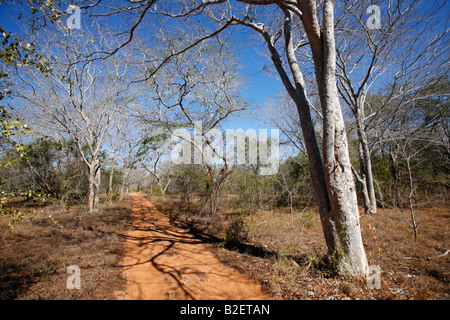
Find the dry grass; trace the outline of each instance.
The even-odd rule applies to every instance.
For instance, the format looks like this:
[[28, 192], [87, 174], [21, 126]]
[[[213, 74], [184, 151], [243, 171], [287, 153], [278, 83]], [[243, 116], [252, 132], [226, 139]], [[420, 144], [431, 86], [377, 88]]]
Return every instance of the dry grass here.
[[[122, 256], [121, 234], [126, 228], [131, 202], [127, 200], [120, 204], [116, 204], [112, 206], [104, 205], [97, 214], [89, 214], [76, 206], [64, 210], [57, 206], [43, 208], [30, 220], [26, 219], [16, 224], [12, 230], [7, 228], [8, 217], [0, 217], [0, 230], [2, 230], [2, 238], [0, 244], [0, 299], [114, 299], [113, 292], [124, 284], [124, 280], [120, 277], [120, 269], [117, 265]], [[76, 265], [80, 267], [81, 273], [81, 290], [67, 288], [66, 283], [69, 276], [66, 269], [70, 265]]]
[[382, 285], [388, 289], [386, 296], [394, 298], [433, 299], [450, 299], [450, 256], [438, 257], [450, 248], [450, 212], [448, 208], [423, 208], [416, 213], [418, 220], [421, 224], [419, 231], [418, 241], [415, 242], [412, 230], [407, 223], [404, 215], [398, 210], [381, 210], [380, 214], [372, 218], [364, 215], [362, 220], [363, 228], [363, 236], [369, 261], [373, 264], [379, 264], [382, 270]]
[[[443, 257], [435, 258], [450, 248], [450, 231], [449, 226], [450, 210], [446, 208], [425, 208], [417, 211], [417, 218], [421, 223], [418, 242], [414, 242], [412, 230], [408, 225], [403, 214], [398, 210], [379, 210], [379, 214], [374, 216], [362, 215], [361, 220], [363, 238], [370, 265], [379, 265], [381, 269], [381, 290], [367, 289], [365, 281], [345, 279], [333, 276], [324, 263], [326, 249], [318, 213], [312, 208], [298, 208], [292, 216], [287, 209], [260, 211], [242, 215], [238, 208], [240, 204], [235, 203], [235, 211], [230, 206], [214, 217], [207, 217], [196, 214], [195, 206], [192, 214], [179, 209], [176, 198], [172, 196], [165, 198], [151, 198], [160, 209], [171, 215], [182, 225], [209, 235], [214, 241], [211, 247], [223, 263], [231, 266], [262, 284], [265, 291], [275, 298], [284, 299], [450, 299], [450, 254]], [[234, 231], [243, 233], [242, 241], [238, 243], [229, 243], [226, 236], [229, 226], [239, 229]], [[243, 224], [232, 224], [235, 218], [243, 219]]]
[[[323, 260], [326, 250], [318, 214], [313, 208], [297, 208], [292, 216], [287, 209], [246, 212], [240, 211], [238, 202], [231, 202], [214, 217], [198, 214], [201, 204], [199, 199], [194, 199], [190, 212], [180, 208], [177, 197], [169, 196], [165, 198], [150, 197], [157, 207], [171, 217], [173, 223], [189, 229], [200, 237], [210, 240], [209, 248], [226, 264], [231, 266], [262, 284], [264, 290], [274, 298], [281, 299], [450, 299], [450, 254], [441, 256], [450, 246], [450, 210], [446, 208], [423, 208], [417, 212], [417, 219], [421, 223], [418, 242], [414, 242], [413, 233], [400, 210], [380, 210], [376, 216], [361, 215], [363, 238], [370, 265], [381, 265], [381, 290], [368, 290], [364, 281], [345, 279], [334, 276], [324, 267]], [[18, 223], [12, 231], [7, 229], [8, 217], [0, 217], [1, 240], [0, 245], [0, 299], [115, 299], [114, 291], [121, 289], [125, 283], [118, 262], [122, 259], [123, 241], [122, 235], [127, 227], [132, 202], [128, 199], [111, 207], [103, 206], [99, 213], [91, 215], [78, 207], [71, 207], [65, 210], [58, 207], [46, 207], [31, 220]], [[69, 290], [66, 286], [68, 265], [78, 265], [81, 269], [81, 290]]]

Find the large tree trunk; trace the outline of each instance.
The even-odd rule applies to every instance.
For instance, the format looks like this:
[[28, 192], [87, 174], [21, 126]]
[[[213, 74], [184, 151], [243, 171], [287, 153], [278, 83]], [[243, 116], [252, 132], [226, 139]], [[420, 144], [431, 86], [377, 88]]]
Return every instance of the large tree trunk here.
[[323, 28], [320, 28], [315, 1], [304, 1], [302, 11], [302, 19], [311, 46], [316, 73], [316, 77], [322, 109], [323, 119], [323, 158], [326, 184], [330, 205], [330, 211], [321, 217], [325, 236], [328, 244], [329, 253], [335, 266], [341, 274], [355, 276], [367, 276], [368, 266], [361, 235], [359, 215], [356, 193], [349, 156], [346, 132], [336, 84], [336, 60], [334, 30], [334, 1], [325, 0], [323, 10]]
[[274, 46], [271, 38], [264, 30], [260, 31], [263, 35], [268, 45], [275, 66], [288, 93], [296, 104], [309, 161], [311, 181], [319, 209], [324, 234], [328, 249], [328, 253], [333, 265], [340, 274], [354, 276], [367, 276], [368, 266], [361, 235], [356, 193], [348, 150], [346, 132], [339, 101], [335, 75], [334, 10], [333, 2], [325, 1], [323, 32], [321, 28], [317, 16], [315, 1], [305, 1], [300, 4], [302, 13], [302, 20], [312, 49], [323, 116], [323, 147], [324, 163], [322, 161], [310, 112], [310, 105], [306, 95], [305, 83], [298, 63], [296, 59], [291, 37], [292, 13], [284, 8], [285, 17], [284, 30], [287, 60], [295, 83], [295, 87], [291, 82], [284, 68], [278, 52]]
[[[295, 88], [292, 84], [284, 68], [278, 52], [272, 44], [270, 37], [266, 35], [265, 36], [268, 47], [272, 55], [273, 62], [288, 93], [296, 105], [300, 120], [301, 127], [309, 162], [309, 166], [311, 182], [318, 206], [321, 217], [325, 217], [330, 211], [330, 206], [325, 179], [324, 169], [312, 119], [310, 105], [306, 93], [305, 84], [304, 79], [297, 61], [295, 55], [291, 37], [291, 27], [292, 13], [284, 9], [285, 17], [286, 17], [284, 27], [286, 47], [286, 53], [288, 61], [295, 83]], [[326, 234], [325, 238], [329, 247], [332, 246], [332, 238]]]
[[[331, 209], [329, 213], [322, 221], [324, 225], [325, 233], [333, 238], [333, 246], [329, 247], [333, 263], [341, 273], [352, 275], [365, 275], [367, 271], [367, 262], [361, 236], [358, 206], [355, 187], [351, 170], [351, 165], [349, 156], [344, 122], [338, 100], [330, 97], [327, 97], [327, 113], [324, 117], [324, 132], [323, 136], [324, 142], [324, 161], [325, 175], [330, 203]], [[332, 88], [326, 88], [326, 91]]]

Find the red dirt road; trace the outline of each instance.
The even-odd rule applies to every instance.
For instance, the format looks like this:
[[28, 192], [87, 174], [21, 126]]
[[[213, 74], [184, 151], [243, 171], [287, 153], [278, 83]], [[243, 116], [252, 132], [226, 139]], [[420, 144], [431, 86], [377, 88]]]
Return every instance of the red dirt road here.
[[133, 201], [132, 224], [126, 236], [125, 258], [122, 264], [124, 268], [124, 275], [127, 281], [126, 290], [115, 293], [118, 299], [132, 300], [177, 299], [175, 300], [193, 299], [197, 300], [212, 299], [239, 300], [254, 299], [270, 299], [261, 290], [261, 286], [246, 278], [235, 270], [220, 263], [216, 256], [208, 250], [202, 242], [187, 231], [169, 223], [169, 218], [163, 214], [145, 198], [134, 194]]

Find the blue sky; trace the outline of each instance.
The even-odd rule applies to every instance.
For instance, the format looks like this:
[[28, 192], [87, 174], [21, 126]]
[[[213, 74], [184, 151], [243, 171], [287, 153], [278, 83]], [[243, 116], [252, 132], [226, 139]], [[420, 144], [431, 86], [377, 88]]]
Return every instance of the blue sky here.
[[[241, 92], [255, 110], [255, 116], [234, 119], [223, 126], [226, 128], [243, 128], [241, 129], [255, 128], [255, 129], [268, 127], [264, 120], [257, 119], [256, 114], [260, 117], [261, 113], [257, 112], [259, 108], [264, 107], [265, 102], [269, 96], [276, 95], [283, 87], [281, 83], [278, 79], [268, 76], [262, 70], [263, 65], [272, 64], [267, 59], [259, 54], [257, 50], [265, 53], [267, 47], [258, 47], [257, 49], [246, 42], [244, 38], [239, 37], [237, 41], [238, 45], [237, 49], [239, 57], [239, 63], [242, 67], [241, 71], [245, 77], [245, 89]], [[17, 19], [19, 8], [4, 4], [0, 6], [0, 25], [6, 30], [12, 32], [20, 32], [22, 28], [27, 28], [27, 24], [24, 19], [20, 20]], [[62, 18], [67, 20], [67, 17]]]
[[261, 70], [263, 65], [268, 63], [267, 59], [259, 54], [253, 46], [245, 49], [240, 57], [240, 62], [243, 68], [242, 72], [246, 77], [246, 86], [242, 93], [250, 101], [252, 108], [256, 108], [254, 116], [249, 119], [237, 119], [229, 125], [233, 128], [240, 128], [244, 129], [253, 128], [267, 128], [267, 125], [263, 119], [257, 119], [262, 116], [260, 111], [257, 109], [264, 108], [266, 101], [269, 96], [274, 96], [278, 94], [280, 90], [284, 90], [282, 83], [276, 78], [269, 76], [263, 71]]

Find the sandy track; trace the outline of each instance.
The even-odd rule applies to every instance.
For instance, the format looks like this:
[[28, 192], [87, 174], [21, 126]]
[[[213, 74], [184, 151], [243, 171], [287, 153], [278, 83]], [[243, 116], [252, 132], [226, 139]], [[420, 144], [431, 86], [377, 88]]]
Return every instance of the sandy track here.
[[193, 299], [197, 300], [212, 299], [240, 300], [245, 299], [269, 299], [261, 290], [261, 286], [246, 278], [235, 270], [220, 263], [216, 256], [208, 250], [202, 242], [187, 231], [169, 223], [169, 218], [162, 213], [144, 197], [132, 194], [133, 200], [132, 224], [126, 236], [125, 258], [122, 263], [127, 284], [125, 290], [115, 294], [120, 299], [143, 299], [147, 300], [160, 299]]

